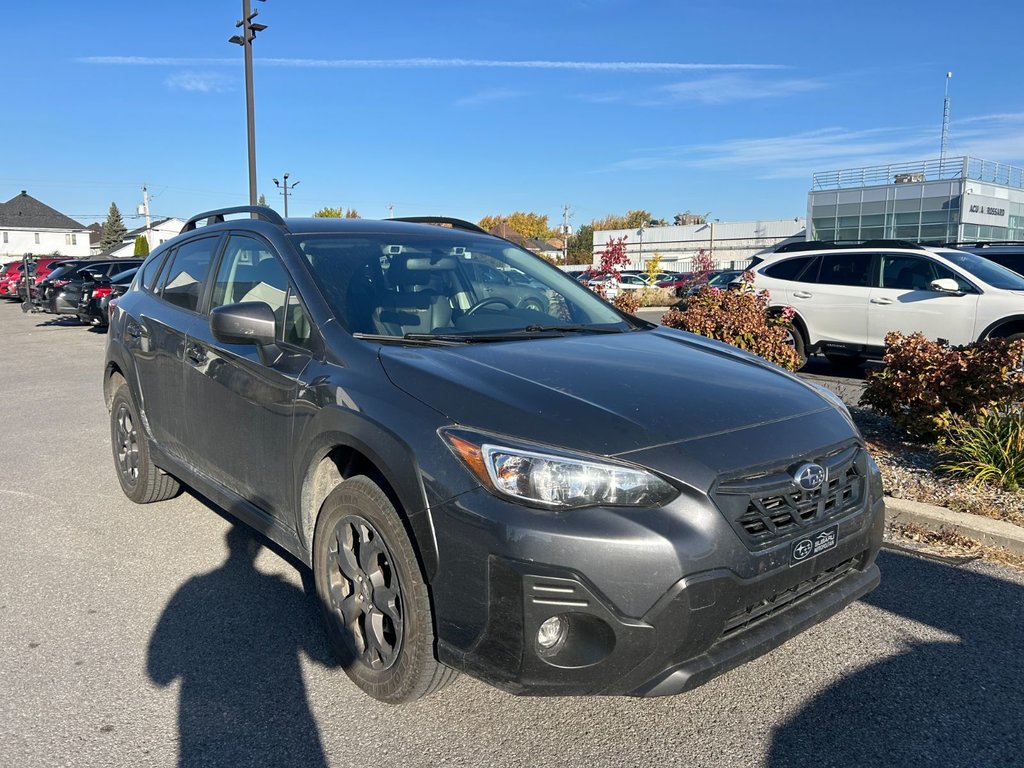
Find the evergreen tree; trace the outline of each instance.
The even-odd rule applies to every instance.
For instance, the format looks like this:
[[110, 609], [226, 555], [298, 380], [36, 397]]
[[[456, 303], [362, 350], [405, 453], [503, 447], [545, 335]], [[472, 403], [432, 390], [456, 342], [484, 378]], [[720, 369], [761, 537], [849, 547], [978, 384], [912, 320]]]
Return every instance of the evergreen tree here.
[[101, 228], [101, 234], [100, 249], [104, 252], [121, 245], [128, 232], [116, 203], [112, 202], [109, 209], [108, 216]]
[[144, 236], [140, 235], [136, 237], [134, 245], [134, 256], [139, 257], [146, 257], [149, 253], [149, 245], [147, 240]]

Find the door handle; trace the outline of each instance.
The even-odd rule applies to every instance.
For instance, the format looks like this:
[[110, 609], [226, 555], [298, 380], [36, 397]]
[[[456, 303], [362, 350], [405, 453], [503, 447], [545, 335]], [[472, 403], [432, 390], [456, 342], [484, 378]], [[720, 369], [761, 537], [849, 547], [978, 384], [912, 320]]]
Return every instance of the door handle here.
[[796, 298], [804, 299], [808, 299], [812, 298], [812, 294], [810, 292], [802, 291], [795, 291], [792, 295]]
[[200, 364], [204, 362], [207, 356], [205, 351], [198, 345], [194, 344], [189, 344], [185, 350], [185, 356], [191, 361], [196, 364]]
[[878, 297], [870, 299], [870, 303], [881, 305], [889, 305], [893, 303], [892, 299], [886, 298], [881, 298]]

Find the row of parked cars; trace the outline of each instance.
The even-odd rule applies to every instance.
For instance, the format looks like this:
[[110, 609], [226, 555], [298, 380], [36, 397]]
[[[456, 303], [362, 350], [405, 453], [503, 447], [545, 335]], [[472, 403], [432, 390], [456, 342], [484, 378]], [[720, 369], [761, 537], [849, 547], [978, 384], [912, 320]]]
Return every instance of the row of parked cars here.
[[603, 286], [605, 297], [613, 299], [621, 292], [631, 292], [653, 287], [670, 291], [675, 297], [680, 298], [693, 294], [701, 285], [705, 284], [724, 289], [740, 279], [743, 270], [730, 269], [714, 271], [705, 280], [695, 280], [696, 274], [691, 272], [673, 273], [657, 273], [653, 281], [644, 273], [637, 270], [621, 270], [618, 280], [611, 276], [587, 272], [580, 273], [577, 279], [583, 284], [592, 287]]
[[109, 305], [111, 300], [123, 294], [128, 288], [143, 260], [138, 258], [102, 259], [70, 259], [58, 257], [48, 257], [26, 261], [17, 261], [6, 264], [0, 272], [0, 297], [21, 301], [26, 311], [40, 311], [57, 315], [73, 315], [86, 324], [106, 325], [109, 321]]

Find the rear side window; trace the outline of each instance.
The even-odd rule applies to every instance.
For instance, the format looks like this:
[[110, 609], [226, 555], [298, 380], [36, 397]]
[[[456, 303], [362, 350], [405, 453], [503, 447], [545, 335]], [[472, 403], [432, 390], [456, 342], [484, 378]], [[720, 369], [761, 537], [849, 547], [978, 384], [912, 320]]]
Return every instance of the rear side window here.
[[197, 311], [200, 298], [212, 257], [220, 240], [218, 237], [207, 237], [189, 241], [179, 246], [173, 256], [173, 261], [162, 272], [158, 289], [162, 298], [170, 303], [193, 312]]
[[867, 288], [870, 284], [870, 277], [873, 254], [857, 252], [851, 253], [840, 253], [825, 253], [820, 257], [821, 265], [816, 283]]
[[776, 264], [770, 265], [762, 271], [766, 276], [777, 279], [791, 281], [797, 281], [805, 271], [809, 264], [813, 261], [814, 257], [802, 257], [784, 260]]
[[154, 256], [154, 258], [148, 260], [143, 267], [139, 282], [142, 286], [151, 291], [155, 289], [157, 278], [159, 274], [161, 264], [167, 260], [167, 255], [170, 251], [165, 252]]

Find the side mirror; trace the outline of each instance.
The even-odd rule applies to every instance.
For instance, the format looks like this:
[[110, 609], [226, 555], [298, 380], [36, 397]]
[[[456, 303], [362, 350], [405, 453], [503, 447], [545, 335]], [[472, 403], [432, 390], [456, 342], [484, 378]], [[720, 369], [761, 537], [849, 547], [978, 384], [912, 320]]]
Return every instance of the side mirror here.
[[217, 307], [210, 312], [210, 329], [215, 339], [228, 344], [254, 344], [260, 347], [268, 347], [276, 344], [276, 320], [273, 310], [265, 302], [245, 302]]
[[929, 288], [934, 291], [942, 293], [963, 294], [957, 281], [951, 278], [941, 278], [933, 281], [929, 284]]

